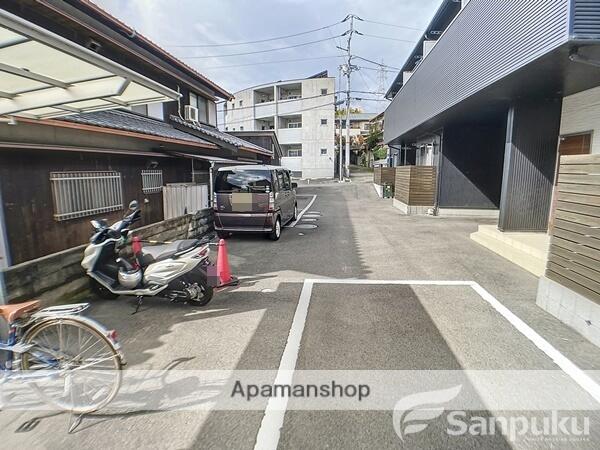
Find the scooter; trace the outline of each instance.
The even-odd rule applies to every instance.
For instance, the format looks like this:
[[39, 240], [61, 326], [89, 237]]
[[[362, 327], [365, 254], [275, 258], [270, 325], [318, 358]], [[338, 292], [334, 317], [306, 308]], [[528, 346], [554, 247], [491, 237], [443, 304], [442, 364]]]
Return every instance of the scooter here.
[[90, 240], [90, 244], [86, 247], [81, 265], [91, 279], [91, 290], [101, 298], [114, 299], [121, 295], [137, 296], [138, 301], [136, 313], [144, 298], [159, 296], [175, 301], [182, 301], [197, 306], [203, 306], [209, 303], [213, 295], [213, 288], [208, 281], [209, 256], [210, 252], [209, 246], [210, 236], [199, 240], [182, 240], [160, 245], [142, 246], [138, 239], [134, 237], [132, 261], [118, 254], [127, 245], [131, 225], [140, 220], [141, 214], [137, 201], [133, 200], [129, 206], [130, 213], [121, 220], [108, 227], [106, 220], [91, 220], [94, 233]]

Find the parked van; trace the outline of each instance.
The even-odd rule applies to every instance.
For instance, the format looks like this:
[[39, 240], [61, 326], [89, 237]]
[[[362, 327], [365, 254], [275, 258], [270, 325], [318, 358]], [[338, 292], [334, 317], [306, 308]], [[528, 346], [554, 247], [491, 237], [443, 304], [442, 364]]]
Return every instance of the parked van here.
[[213, 207], [215, 215], [215, 228], [219, 237], [225, 237], [233, 232], [256, 232], [265, 233], [271, 240], [278, 240], [281, 234], [282, 226], [296, 219], [297, 215], [296, 184], [291, 182], [291, 174], [289, 170], [278, 166], [258, 165], [240, 165], [219, 168], [216, 173], [214, 185]]

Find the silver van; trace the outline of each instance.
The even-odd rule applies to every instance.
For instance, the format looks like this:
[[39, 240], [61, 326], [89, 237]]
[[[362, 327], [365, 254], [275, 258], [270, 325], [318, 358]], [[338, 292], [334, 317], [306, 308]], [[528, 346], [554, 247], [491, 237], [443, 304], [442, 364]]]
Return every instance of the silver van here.
[[219, 168], [215, 175], [214, 187], [213, 206], [215, 218], [215, 229], [219, 237], [223, 238], [234, 232], [248, 232], [263, 233], [273, 240], [279, 240], [283, 225], [296, 219], [298, 214], [296, 195], [297, 184], [291, 182], [291, 174], [289, 170], [278, 166], [258, 165], [240, 165]]

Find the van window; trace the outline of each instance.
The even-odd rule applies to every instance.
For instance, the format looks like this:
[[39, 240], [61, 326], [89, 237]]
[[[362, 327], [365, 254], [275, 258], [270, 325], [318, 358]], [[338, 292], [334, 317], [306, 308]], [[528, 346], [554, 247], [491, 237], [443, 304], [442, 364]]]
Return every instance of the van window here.
[[284, 185], [286, 190], [291, 190], [291, 184], [290, 175], [288, 171], [284, 171]]
[[285, 190], [285, 185], [283, 173], [279, 170], [275, 173], [277, 174], [278, 188], [277, 190], [280, 191]]
[[268, 170], [254, 170], [233, 169], [229, 170], [218, 171], [215, 181], [215, 193], [248, 192], [271, 192], [272, 188], [271, 172]]

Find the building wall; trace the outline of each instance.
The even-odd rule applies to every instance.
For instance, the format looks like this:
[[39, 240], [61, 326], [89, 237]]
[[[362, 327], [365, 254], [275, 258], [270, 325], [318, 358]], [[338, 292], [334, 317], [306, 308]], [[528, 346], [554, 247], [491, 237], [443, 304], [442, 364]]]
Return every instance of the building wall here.
[[[335, 134], [335, 111], [333, 103], [335, 87], [335, 78], [315, 78], [313, 79], [294, 80], [259, 86], [236, 93], [235, 99], [227, 104], [227, 112], [225, 116], [225, 124], [228, 131], [250, 131], [260, 130], [261, 119], [273, 120], [278, 140], [285, 150], [286, 145], [301, 144], [302, 148], [301, 170], [303, 178], [330, 178], [334, 176]], [[276, 87], [295, 83], [302, 83], [302, 100], [279, 100]], [[254, 103], [254, 90], [274, 87], [273, 94], [276, 101], [265, 103]], [[302, 115], [302, 128], [297, 129], [279, 128], [279, 119], [294, 115]], [[298, 172], [298, 160], [294, 158], [286, 158], [284, 149], [283, 167], [290, 163], [289, 169]], [[327, 95], [321, 95], [321, 89], [327, 89]], [[321, 125], [322, 118], [327, 120], [326, 125]], [[321, 149], [326, 149], [326, 154], [321, 154]]]
[[[163, 200], [162, 193], [143, 194], [142, 188], [141, 170], [148, 168], [149, 157], [94, 153], [31, 151], [8, 151], [0, 151], [0, 187], [2, 194], [6, 232], [11, 263], [16, 264], [83, 244], [89, 240], [92, 232], [89, 220], [105, 218], [111, 223], [121, 219], [129, 202], [136, 199], [142, 207], [142, 220], [140, 225], [146, 225], [163, 220]], [[122, 195], [124, 210], [59, 221], [54, 220], [54, 208], [50, 172], [75, 171], [108, 171], [108, 170], [120, 172], [122, 176]], [[191, 181], [191, 166], [189, 160], [170, 158], [157, 158], [158, 166], [163, 172], [163, 183]]]
[[468, 3], [440, 38], [435, 46], [398, 93], [385, 112], [384, 141], [394, 143], [398, 138], [443, 112], [567, 42], [569, 37], [569, 0], [541, 1], [514, 1], [476, 0]]
[[563, 98], [562, 115], [561, 119], [560, 134], [565, 135], [592, 132], [592, 138], [591, 153], [600, 153], [600, 87], [598, 87], [569, 96]]
[[506, 135], [504, 123], [493, 126], [456, 126], [444, 128], [440, 184], [440, 196], [439, 205], [443, 208], [495, 209], [499, 208], [502, 181], [504, 140]]

